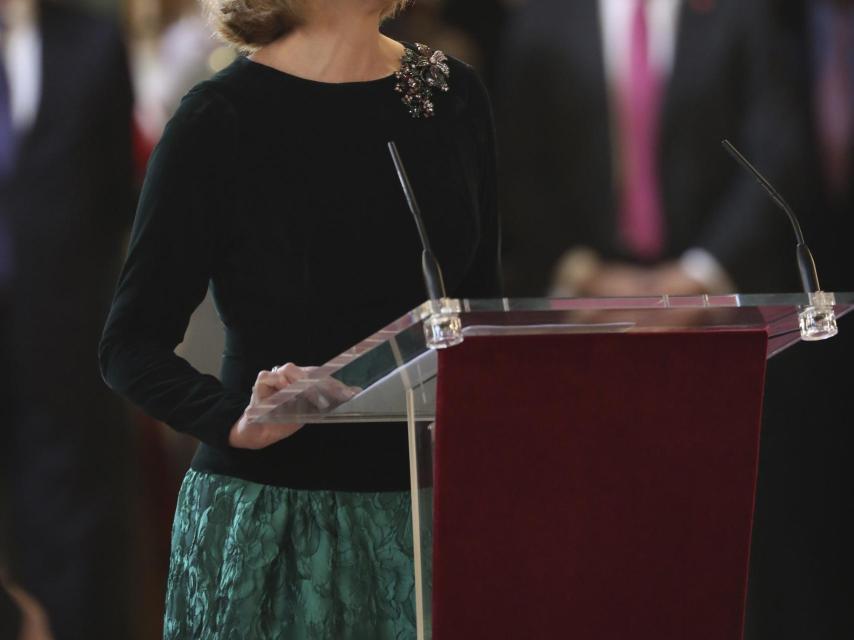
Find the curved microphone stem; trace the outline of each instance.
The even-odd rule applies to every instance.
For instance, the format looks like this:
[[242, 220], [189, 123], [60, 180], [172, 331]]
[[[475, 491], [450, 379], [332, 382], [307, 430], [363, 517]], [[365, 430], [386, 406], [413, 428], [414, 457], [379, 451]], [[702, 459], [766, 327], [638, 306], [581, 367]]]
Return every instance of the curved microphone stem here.
[[423, 325], [426, 345], [433, 349], [443, 349], [462, 343], [463, 337], [459, 301], [448, 300], [440, 267], [431, 249], [425, 225], [413, 190], [395, 142], [391, 141], [387, 144], [410, 210], [414, 218], [422, 244], [422, 270], [429, 299]]
[[804, 292], [810, 294], [821, 290], [815, 262], [812, 254], [806, 243], [801, 226], [793, 210], [773, 186], [726, 138], [721, 144], [724, 148], [742, 167], [750, 173], [768, 194], [771, 198], [786, 214], [793, 228], [797, 242], [796, 254], [800, 276]]
[[423, 247], [422, 258], [422, 268], [428, 295], [433, 301], [441, 300], [447, 297], [440, 267], [432, 251], [423, 218], [410, 182], [395, 142], [391, 141], [387, 144], [410, 210], [414, 218]]

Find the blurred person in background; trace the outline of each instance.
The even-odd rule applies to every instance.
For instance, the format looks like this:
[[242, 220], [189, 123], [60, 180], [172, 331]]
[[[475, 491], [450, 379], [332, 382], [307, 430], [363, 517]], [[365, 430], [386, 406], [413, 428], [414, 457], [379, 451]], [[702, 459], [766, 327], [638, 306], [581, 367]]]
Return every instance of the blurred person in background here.
[[68, 5], [36, 0], [3, 0], [0, 4], [0, 120], [0, 261], [6, 292], [2, 339], [8, 347], [8, 415], [4, 421], [4, 482], [7, 496], [3, 527], [8, 530], [5, 555], [9, 580], [44, 608], [55, 638], [129, 638], [128, 525], [126, 517], [129, 440], [123, 408], [104, 386], [98, 375], [96, 345], [115, 277], [131, 209], [131, 89], [123, 45], [118, 28], [110, 20], [93, 17]]
[[[850, 461], [854, 445], [850, 405], [851, 365], [854, 360], [854, 318], [840, 321], [840, 334], [832, 340], [787, 351], [769, 363], [751, 569], [747, 640], [835, 640], [854, 637], [854, 472]], [[849, 0], [794, 0], [774, 4], [777, 64], [786, 70], [800, 117], [784, 133], [799, 140], [796, 180], [779, 188], [799, 214], [807, 240], [814, 253], [823, 290], [830, 291], [854, 291], [854, 55], [854, 3]]]
[[142, 162], [146, 161], [151, 150], [161, 136], [166, 123], [189, 88], [206, 79], [232, 62], [237, 51], [219, 42], [214, 36], [197, 0], [127, 0], [133, 42], [131, 52], [136, 101], [135, 118], [143, 139]]
[[791, 151], [782, 132], [791, 124], [777, 74], [772, 73], [765, 3], [759, 0], [529, 0], [512, 17], [500, 72], [499, 129], [501, 144], [506, 283], [509, 295], [548, 294], [606, 296], [776, 290], [794, 274], [791, 231], [757, 184], [720, 148], [721, 139], [728, 138], [775, 182], [782, 180]]

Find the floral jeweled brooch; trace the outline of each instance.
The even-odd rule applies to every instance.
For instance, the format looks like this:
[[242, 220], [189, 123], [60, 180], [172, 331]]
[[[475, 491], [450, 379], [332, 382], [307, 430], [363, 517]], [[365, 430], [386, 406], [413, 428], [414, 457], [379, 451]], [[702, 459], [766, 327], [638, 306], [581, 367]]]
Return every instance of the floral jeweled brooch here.
[[416, 50], [407, 47], [401, 61], [401, 66], [394, 76], [398, 79], [394, 90], [402, 94], [402, 101], [409, 109], [410, 115], [414, 118], [427, 118], [435, 115], [435, 107], [432, 97], [434, 88], [446, 93], [449, 89], [448, 80], [450, 74], [450, 69], [447, 63], [447, 57], [442, 51], [429, 49], [425, 44], [415, 43]]

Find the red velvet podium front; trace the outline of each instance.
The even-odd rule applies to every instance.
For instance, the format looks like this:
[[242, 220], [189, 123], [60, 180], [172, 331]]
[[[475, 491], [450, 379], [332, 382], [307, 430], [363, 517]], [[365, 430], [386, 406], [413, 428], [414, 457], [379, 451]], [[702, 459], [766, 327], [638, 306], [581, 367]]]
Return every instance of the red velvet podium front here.
[[[742, 631], [766, 358], [796, 343], [820, 314], [808, 295], [733, 296], [712, 297], [579, 300], [460, 301], [461, 344], [439, 352], [428, 348], [424, 333], [436, 308], [426, 303], [253, 409], [257, 421], [293, 423], [407, 422], [409, 432], [418, 637], [438, 640], [576, 638], [587, 640], [739, 640]], [[854, 309], [854, 294], [844, 293], [829, 304], [839, 317]]]
[[481, 638], [540, 638], [718, 640], [740, 638], [744, 606], [767, 342], [764, 330], [705, 333], [558, 335], [471, 338], [458, 347], [440, 353], [434, 482], [433, 635], [443, 640]]

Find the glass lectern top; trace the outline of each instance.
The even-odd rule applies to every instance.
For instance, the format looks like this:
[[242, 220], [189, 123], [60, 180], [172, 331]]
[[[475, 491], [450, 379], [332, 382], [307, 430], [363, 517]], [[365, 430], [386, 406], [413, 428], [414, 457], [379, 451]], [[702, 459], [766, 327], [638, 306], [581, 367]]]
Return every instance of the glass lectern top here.
[[[698, 331], [727, 331], [763, 328], [769, 335], [768, 358], [774, 356], [800, 340], [804, 312], [815, 301], [805, 294], [775, 294], [674, 297], [463, 300], [459, 301], [459, 315], [463, 337], [490, 335], [626, 333], [656, 333]], [[435, 409], [436, 352], [427, 346], [423, 326], [434, 306], [425, 303], [315, 370], [306, 378], [272, 396], [249, 412], [250, 419], [259, 422], [292, 423], [395, 422], [407, 420], [407, 397], [418, 420], [433, 421]], [[836, 293], [832, 299], [836, 317], [841, 318], [854, 308], [854, 293]]]

